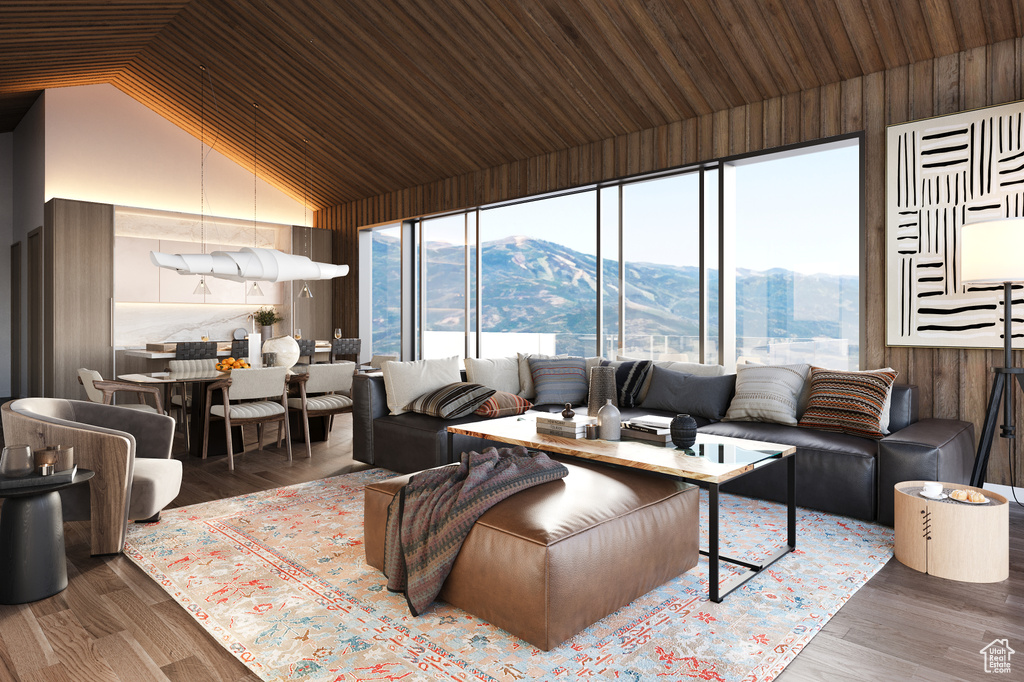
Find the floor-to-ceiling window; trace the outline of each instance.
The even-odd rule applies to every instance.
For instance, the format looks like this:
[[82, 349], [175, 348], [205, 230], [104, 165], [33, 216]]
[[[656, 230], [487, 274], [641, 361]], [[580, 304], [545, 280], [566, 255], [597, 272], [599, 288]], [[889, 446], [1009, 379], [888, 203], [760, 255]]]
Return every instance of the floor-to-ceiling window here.
[[425, 358], [466, 356], [468, 287], [467, 270], [467, 213], [460, 213], [436, 218], [425, 219], [420, 222], [420, 242], [422, 342], [421, 356]]
[[481, 307], [481, 357], [495, 357], [524, 352], [555, 354], [594, 355], [596, 346], [596, 278], [597, 209], [595, 190], [487, 208], [479, 212]]
[[[414, 356], [427, 357], [458, 355], [497, 357], [523, 352], [618, 355], [733, 365], [737, 360], [767, 363], [809, 362], [835, 368], [857, 368], [859, 361], [860, 309], [861, 169], [859, 136], [819, 144], [709, 162], [697, 166], [415, 221], [417, 267], [403, 271], [413, 273], [414, 329], [401, 331], [416, 340]], [[391, 279], [402, 272], [400, 232], [375, 230], [373, 268], [386, 274], [373, 278], [374, 353], [401, 347], [394, 335], [400, 323], [399, 285]]]
[[401, 282], [401, 225], [397, 225], [373, 230], [370, 235], [368, 247], [371, 251], [371, 267], [370, 278], [371, 288], [370, 315], [371, 345], [373, 354], [399, 356], [401, 348]]
[[810, 363], [836, 369], [856, 369], [859, 365], [860, 172], [859, 151], [855, 139], [838, 144], [804, 148], [784, 153], [759, 155], [733, 164], [735, 213], [735, 311], [736, 357], [724, 360], [747, 359], [766, 364]]
[[624, 271], [624, 327], [621, 346], [625, 355], [700, 362], [700, 173], [696, 171], [629, 183], [622, 186], [621, 205], [622, 260]]

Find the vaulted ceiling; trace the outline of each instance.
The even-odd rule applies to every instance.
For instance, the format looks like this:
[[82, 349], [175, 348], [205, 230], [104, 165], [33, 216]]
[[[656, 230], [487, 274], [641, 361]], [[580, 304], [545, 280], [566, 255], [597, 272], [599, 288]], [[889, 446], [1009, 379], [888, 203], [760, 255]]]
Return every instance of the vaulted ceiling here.
[[108, 82], [199, 138], [202, 123], [206, 141], [245, 167], [253, 164], [254, 102], [260, 106], [257, 116], [259, 175], [299, 199], [309, 178], [309, 204], [320, 209], [473, 171], [1024, 35], [1024, 9], [1018, 0], [129, 0], [5, 0], [0, 6], [0, 133], [12, 130], [44, 88]]

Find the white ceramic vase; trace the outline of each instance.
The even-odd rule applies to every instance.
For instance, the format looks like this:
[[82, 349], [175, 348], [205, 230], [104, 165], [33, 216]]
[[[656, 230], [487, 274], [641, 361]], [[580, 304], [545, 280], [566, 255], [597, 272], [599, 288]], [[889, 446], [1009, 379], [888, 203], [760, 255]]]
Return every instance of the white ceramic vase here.
[[282, 366], [290, 368], [296, 364], [299, 358], [300, 349], [297, 341], [293, 337], [285, 335], [271, 339], [264, 342], [262, 350], [263, 353], [276, 353], [276, 358], [274, 366]]
[[618, 408], [613, 404], [611, 399], [606, 399], [605, 403], [598, 411], [597, 416], [599, 428], [599, 438], [606, 440], [619, 440], [621, 435], [621, 414]]

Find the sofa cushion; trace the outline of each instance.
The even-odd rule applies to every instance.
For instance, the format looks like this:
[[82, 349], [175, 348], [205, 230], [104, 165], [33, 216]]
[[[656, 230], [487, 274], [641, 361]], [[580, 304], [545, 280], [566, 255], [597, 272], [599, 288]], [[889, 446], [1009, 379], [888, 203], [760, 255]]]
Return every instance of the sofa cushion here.
[[418, 397], [448, 384], [459, 382], [461, 378], [458, 363], [458, 355], [447, 358], [400, 362], [395, 361], [384, 363], [382, 369], [386, 391], [388, 406], [392, 415], [400, 415], [408, 410], [408, 405]]
[[801, 427], [844, 433], [876, 439], [883, 438], [887, 431], [888, 417], [885, 411], [891, 400], [891, 389], [898, 372], [890, 368], [861, 372], [849, 372], [812, 367], [810, 378], [810, 394], [807, 408], [799, 422]]
[[533, 381], [536, 388], [536, 398], [534, 402], [538, 404], [568, 404], [577, 405], [585, 403], [588, 391], [585, 360], [581, 357], [555, 358], [545, 359], [531, 357], [529, 361]]
[[634, 361], [602, 361], [602, 366], [612, 366], [615, 371], [615, 377], [617, 406], [622, 407], [634, 407], [639, 405], [642, 401], [643, 390], [648, 386], [648, 376], [653, 366], [653, 362], [646, 360], [636, 360]]
[[[796, 505], [870, 521], [874, 519], [878, 502], [876, 484], [878, 469], [876, 453], [878, 441], [837, 433], [818, 432], [797, 427], [768, 423], [720, 422], [699, 429], [703, 433], [796, 445], [797, 452], [794, 458]], [[723, 492], [739, 494], [785, 503], [787, 466], [777, 465], [762, 467], [722, 485]]]
[[465, 358], [464, 362], [468, 381], [490, 387], [500, 391], [517, 394], [521, 391], [518, 357], [512, 357], [488, 359]]
[[706, 377], [672, 371], [654, 365], [649, 390], [641, 406], [647, 409], [659, 409], [678, 414], [689, 414], [713, 420], [719, 420], [725, 415], [734, 391], [735, 383], [735, 375]]
[[805, 364], [775, 366], [745, 365], [737, 367], [735, 393], [723, 421], [752, 421], [796, 425], [800, 398], [810, 366]]
[[494, 418], [518, 415], [523, 413], [534, 406], [531, 402], [511, 392], [497, 391], [483, 402], [473, 413], [486, 418]]
[[495, 389], [475, 383], [455, 382], [429, 392], [419, 397], [409, 404], [408, 410], [418, 413], [429, 415], [446, 419], [464, 416], [472, 413], [485, 401], [495, 393]]

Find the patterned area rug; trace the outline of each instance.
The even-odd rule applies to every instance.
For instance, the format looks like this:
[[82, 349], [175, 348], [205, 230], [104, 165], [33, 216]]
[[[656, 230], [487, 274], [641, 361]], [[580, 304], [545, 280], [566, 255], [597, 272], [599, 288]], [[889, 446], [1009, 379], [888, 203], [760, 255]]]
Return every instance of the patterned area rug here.
[[[393, 475], [378, 469], [163, 512], [158, 525], [130, 525], [125, 553], [154, 579], [230, 652], [264, 680], [541, 680], [586, 678], [624, 680], [771, 680], [780, 673], [831, 616], [892, 556], [892, 529], [817, 512], [798, 509], [798, 548], [717, 605], [706, 600], [707, 561], [598, 622], [551, 652], [543, 652], [469, 614], [439, 602], [417, 619], [410, 616], [403, 596], [386, 592], [384, 576], [364, 563], [362, 540], [363, 485]], [[763, 557], [785, 534], [785, 509], [782, 505], [724, 495], [722, 515], [724, 554]]]

